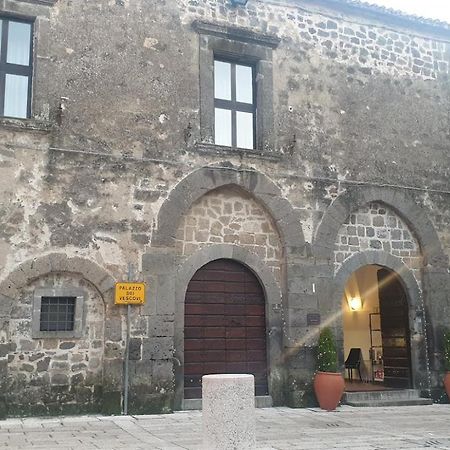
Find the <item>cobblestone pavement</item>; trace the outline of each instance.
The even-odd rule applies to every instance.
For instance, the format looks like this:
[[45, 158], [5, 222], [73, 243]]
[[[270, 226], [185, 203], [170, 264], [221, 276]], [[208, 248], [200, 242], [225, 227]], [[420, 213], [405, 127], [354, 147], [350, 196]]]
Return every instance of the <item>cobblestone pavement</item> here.
[[[257, 410], [257, 436], [259, 449], [328, 449], [332, 448], [373, 449], [450, 449], [450, 405], [433, 405], [427, 406], [392, 407], [388, 408], [353, 408], [345, 405], [337, 411], [328, 413], [317, 409], [302, 409], [274, 408]], [[153, 449], [201, 449], [201, 412], [178, 412], [170, 415], [132, 416], [84, 416], [74, 417], [11, 419], [0, 421], [0, 448], [17, 449], [56, 449], [61, 450], [74, 449], [78, 450], [91, 449]]]

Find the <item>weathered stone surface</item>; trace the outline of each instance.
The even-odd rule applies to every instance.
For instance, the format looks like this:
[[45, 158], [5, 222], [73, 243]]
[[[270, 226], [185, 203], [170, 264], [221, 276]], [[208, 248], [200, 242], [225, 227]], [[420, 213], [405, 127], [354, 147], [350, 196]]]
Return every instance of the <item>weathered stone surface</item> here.
[[129, 359], [132, 360], [140, 360], [141, 358], [141, 354], [142, 340], [137, 338], [131, 338], [129, 344]]
[[71, 349], [75, 347], [75, 342], [62, 342], [59, 347], [62, 350], [66, 350]]
[[143, 339], [142, 344], [142, 360], [149, 360], [170, 359], [173, 355], [173, 337], [153, 337], [155, 338]]
[[[199, 267], [213, 259], [232, 258], [250, 266], [261, 281], [266, 298], [269, 388], [276, 403], [286, 401], [279, 392], [288, 392], [293, 403], [307, 405], [310, 399], [307, 385], [313, 363], [309, 348], [297, 346], [311, 334], [305, 324], [307, 312], [319, 310], [325, 319], [339, 316], [337, 275], [368, 263], [390, 264], [405, 272], [408, 286], [416, 285], [412, 302], [423, 303], [425, 310], [411, 326], [415, 331], [422, 316], [427, 322], [431, 374], [418, 373], [415, 382], [431, 379], [433, 395], [440, 389], [440, 334], [450, 311], [448, 261], [450, 254], [448, 191], [449, 38], [445, 27], [404, 19], [401, 26], [388, 14], [361, 15], [359, 7], [328, 2], [326, 16], [311, 2], [261, 2], [233, 8], [229, 2], [202, 0], [152, 2], [152, 8], [128, 1], [92, 2], [4, 0], [1, 14], [34, 18], [33, 116], [28, 120], [0, 119], [0, 350], [2, 374], [11, 386], [4, 399], [13, 414], [41, 414], [103, 410], [120, 413], [126, 308], [114, 305], [114, 283], [127, 278], [129, 262], [134, 264], [136, 280], [147, 280], [147, 305], [132, 308], [132, 360], [138, 380], [133, 398], [139, 411], [171, 410], [174, 394], [180, 407], [183, 393], [183, 300], [191, 274], [184, 264]], [[248, 150], [214, 145], [214, 86], [212, 60], [214, 54], [239, 56], [239, 61], [255, 62], [257, 109], [256, 133], [257, 148]], [[58, 336], [32, 340], [33, 294], [36, 288], [76, 286], [87, 292], [81, 337]], [[297, 350], [295, 356], [285, 356], [285, 348]], [[289, 392], [288, 375], [296, 382]]]
[[[415, 271], [421, 264], [422, 257], [417, 239], [402, 218], [388, 206], [382, 203], [371, 203], [351, 212], [351, 214], [340, 228], [337, 235], [334, 253], [335, 257], [335, 270], [337, 271], [343, 262], [348, 258], [358, 252], [363, 251], [368, 249], [385, 250], [394, 255], [399, 256], [410, 269]], [[418, 281], [420, 281], [420, 274], [417, 272]], [[356, 237], [360, 229], [360, 236]], [[348, 244], [343, 244], [344, 240]]]
[[176, 248], [184, 256], [189, 256], [196, 252], [201, 246], [212, 243], [232, 243], [246, 248], [260, 256], [263, 261], [274, 263], [271, 267], [277, 279], [280, 275], [281, 242], [273, 220], [263, 207], [246, 194], [224, 189], [219, 189], [209, 193], [193, 204], [184, 217], [177, 232]]
[[216, 449], [224, 450], [232, 448], [247, 449], [256, 449], [256, 441], [255, 405], [254, 390], [254, 375], [225, 374], [227, 375], [205, 375], [202, 379], [202, 415], [203, 449]]

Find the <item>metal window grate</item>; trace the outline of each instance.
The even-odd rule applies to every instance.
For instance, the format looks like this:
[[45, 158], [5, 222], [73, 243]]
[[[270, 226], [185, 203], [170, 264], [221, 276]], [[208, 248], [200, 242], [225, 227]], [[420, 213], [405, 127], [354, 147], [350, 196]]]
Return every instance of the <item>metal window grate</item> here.
[[40, 331], [74, 331], [74, 321], [76, 297], [41, 297], [41, 303], [40, 326]]

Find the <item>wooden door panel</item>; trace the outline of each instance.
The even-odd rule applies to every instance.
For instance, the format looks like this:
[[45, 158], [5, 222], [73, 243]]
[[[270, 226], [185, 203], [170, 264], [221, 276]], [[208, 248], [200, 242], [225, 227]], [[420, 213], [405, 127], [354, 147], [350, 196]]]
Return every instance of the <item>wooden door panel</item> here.
[[198, 316], [202, 319], [200, 324], [204, 327], [221, 327], [226, 326], [226, 322], [225, 317], [224, 315], [205, 315], [201, 316]]
[[202, 350], [204, 349], [205, 341], [202, 339], [187, 339], [185, 342], [184, 346], [184, 350], [187, 351], [193, 350], [197, 351]]
[[265, 329], [266, 328], [258, 327], [250, 327], [246, 329], [246, 334], [247, 338], [263, 338], [265, 341], [265, 334], [266, 336]]
[[403, 287], [397, 276], [392, 272], [386, 269], [380, 269], [377, 273], [379, 286], [380, 316], [385, 378], [384, 382], [386, 386], [400, 388], [407, 388], [411, 387], [411, 367], [410, 344], [408, 309], [408, 301]]
[[266, 355], [266, 349], [261, 349], [263, 350], [248, 350], [246, 355], [249, 360], [256, 361], [265, 361]]
[[244, 327], [227, 327], [226, 330], [226, 338], [245, 338], [246, 336], [246, 328]]
[[408, 348], [400, 348], [392, 347], [390, 348], [384, 348], [383, 351], [383, 356], [384, 358], [395, 357], [401, 357], [408, 358], [407, 349]]
[[219, 260], [208, 264], [195, 273], [187, 289], [185, 309], [185, 398], [201, 398], [201, 377], [206, 374], [221, 373], [252, 373], [255, 377], [255, 392], [259, 395], [268, 394], [267, 377], [265, 302], [263, 289], [254, 274], [244, 266], [231, 260]]
[[225, 310], [225, 305], [221, 304], [222, 303], [216, 304], [205, 304], [185, 304], [185, 314], [189, 316], [192, 315], [194, 316], [199, 315], [207, 316], [205, 315], [223, 315]]
[[220, 281], [190, 281], [190, 288], [194, 293], [203, 292], [207, 293], [206, 297], [211, 294], [220, 293], [224, 292], [225, 283]]
[[261, 305], [257, 304], [259, 305], [249, 305], [245, 306], [245, 314], [253, 316], [257, 316], [261, 317], [265, 315], [265, 305]]
[[205, 362], [203, 365], [203, 372], [201, 372], [201, 376], [206, 374], [210, 374], [227, 373], [227, 363], [222, 361], [223, 362]]
[[248, 373], [249, 370], [246, 362], [227, 362], [227, 369], [228, 373]]
[[246, 312], [246, 306], [241, 304], [229, 304], [225, 305], [224, 306], [224, 314], [233, 316], [236, 315], [241, 316], [245, 316]]
[[189, 338], [197, 339], [202, 338], [203, 338], [204, 331], [202, 327], [191, 326], [193, 327], [185, 327], [185, 331], [184, 334], [185, 340]]
[[246, 340], [247, 351], [248, 350], [266, 350], [266, 342], [264, 338], [257, 339], [251, 338], [250, 338]]
[[188, 363], [190, 364], [185, 364], [184, 369], [185, 377], [187, 377], [189, 375], [193, 375], [201, 373], [205, 372], [204, 371], [204, 364], [200, 363]]
[[226, 328], [224, 327], [205, 327], [203, 328], [204, 336], [205, 338], [222, 337], [226, 337]]
[[185, 304], [224, 304], [225, 295], [222, 293], [210, 293], [207, 297], [203, 294], [199, 293], [189, 292], [187, 294]]
[[224, 324], [228, 327], [233, 328], [239, 327], [237, 328], [249, 326], [248, 325], [248, 320], [251, 318], [244, 316], [246, 315], [240, 316], [235, 316], [229, 315], [231, 316], [226, 316], [226, 324]]
[[247, 340], [245, 339], [236, 339], [230, 338], [226, 340], [226, 348], [230, 350], [237, 350], [248, 347]]
[[246, 362], [247, 360], [247, 355], [245, 350], [243, 351], [236, 351], [230, 350], [226, 352], [226, 361], [229, 362], [233, 363], [238, 362]]

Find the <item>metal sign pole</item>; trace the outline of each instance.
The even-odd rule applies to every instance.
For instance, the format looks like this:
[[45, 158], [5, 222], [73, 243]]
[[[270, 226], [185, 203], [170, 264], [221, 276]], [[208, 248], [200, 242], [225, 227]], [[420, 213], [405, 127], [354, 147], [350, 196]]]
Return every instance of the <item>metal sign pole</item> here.
[[[124, 364], [124, 391], [123, 414], [128, 416], [128, 405], [129, 383], [129, 353], [130, 331], [130, 315], [131, 307], [129, 303], [127, 306], [127, 321], [126, 342]], [[133, 266], [130, 262], [128, 265], [128, 281], [132, 281], [133, 275]]]

